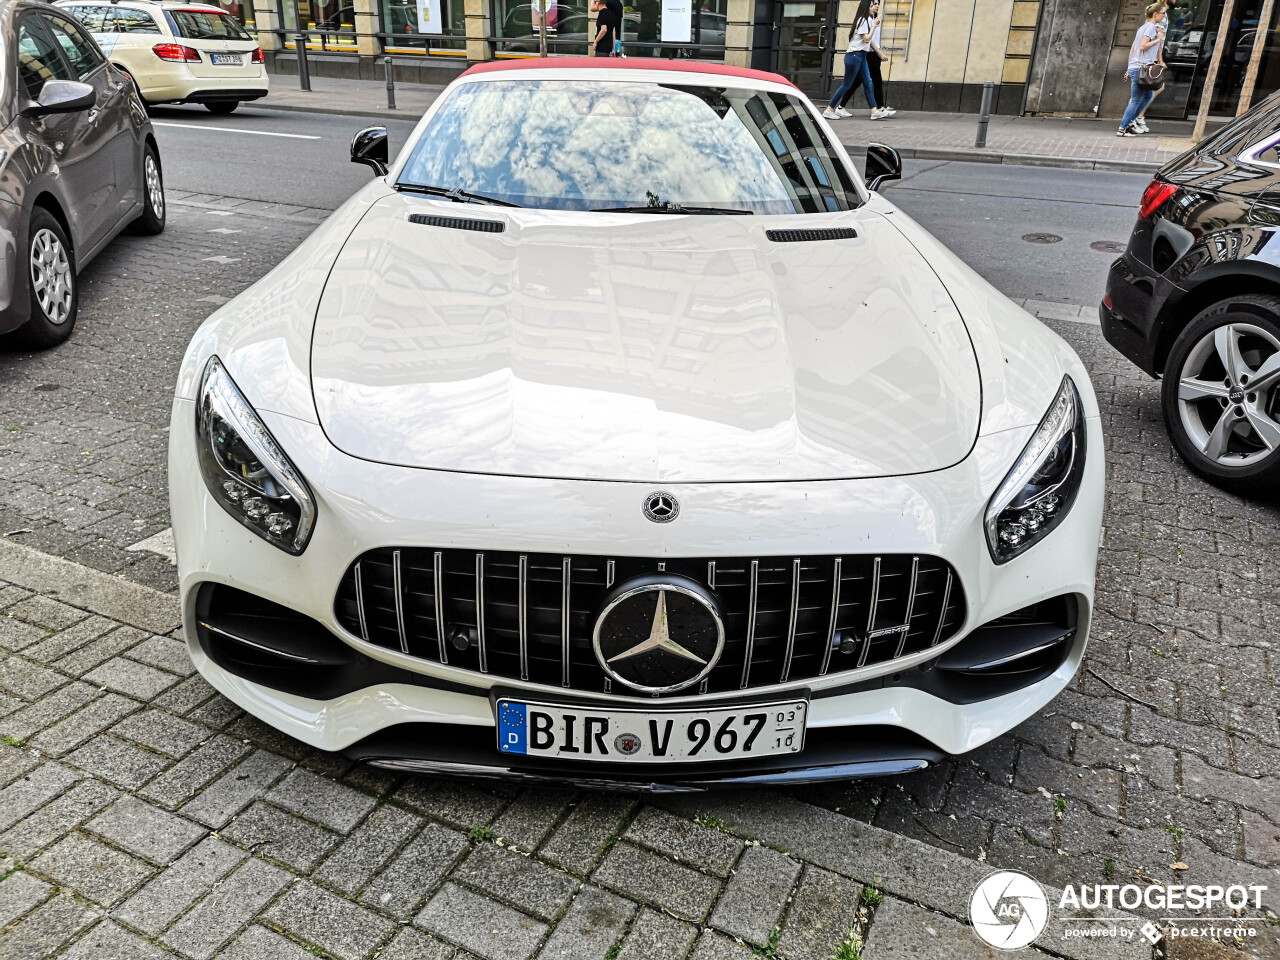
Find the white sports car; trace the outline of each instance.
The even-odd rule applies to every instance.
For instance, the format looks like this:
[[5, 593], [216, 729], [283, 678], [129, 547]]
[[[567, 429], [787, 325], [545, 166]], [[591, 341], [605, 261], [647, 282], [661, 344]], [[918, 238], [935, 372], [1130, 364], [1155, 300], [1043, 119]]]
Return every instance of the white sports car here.
[[1002, 296], [876, 191], [901, 166], [891, 149], [871, 148], [869, 188], [812, 104], [781, 77], [744, 69], [655, 61], [547, 59], [474, 66], [439, 97], [392, 164], [380, 127], [357, 134], [351, 154], [378, 174], [279, 266], [203, 324], [183, 361], [171, 423], [170, 484], [187, 642], [199, 672], [242, 708], [307, 743], [396, 769], [667, 788], [819, 780], [908, 771], [979, 746], [1036, 713], [1070, 682], [1084, 654], [1091, 615], [1104, 486], [1103, 442], [1095, 396], [1082, 363], [1063, 341]]

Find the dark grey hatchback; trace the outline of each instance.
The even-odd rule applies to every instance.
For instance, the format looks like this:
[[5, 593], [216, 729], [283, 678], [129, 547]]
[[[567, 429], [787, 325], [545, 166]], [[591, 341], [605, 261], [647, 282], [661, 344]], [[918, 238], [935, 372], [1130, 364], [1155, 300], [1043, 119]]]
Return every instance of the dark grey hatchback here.
[[165, 226], [165, 209], [160, 160], [150, 121], [132, 83], [109, 64], [91, 36], [68, 15], [54, 7], [29, 0], [0, 0], [0, 244], [5, 252], [4, 270], [0, 272], [0, 334], [14, 332], [28, 346], [50, 347], [68, 338], [75, 323], [78, 304], [78, 272], [124, 228], [131, 225], [140, 233], [159, 234]]

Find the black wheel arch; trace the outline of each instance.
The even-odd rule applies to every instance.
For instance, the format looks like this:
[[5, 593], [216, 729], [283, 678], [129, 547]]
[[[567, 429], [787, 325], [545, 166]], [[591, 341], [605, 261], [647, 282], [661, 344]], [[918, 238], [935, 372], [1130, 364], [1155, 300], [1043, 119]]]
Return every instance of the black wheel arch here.
[[1162, 376], [1172, 347], [1178, 336], [1203, 310], [1215, 303], [1241, 296], [1256, 295], [1280, 296], [1280, 268], [1256, 261], [1233, 261], [1198, 272], [1196, 284], [1168, 298], [1159, 313], [1155, 329], [1156, 341], [1153, 356], [1153, 366], [1156, 373]]

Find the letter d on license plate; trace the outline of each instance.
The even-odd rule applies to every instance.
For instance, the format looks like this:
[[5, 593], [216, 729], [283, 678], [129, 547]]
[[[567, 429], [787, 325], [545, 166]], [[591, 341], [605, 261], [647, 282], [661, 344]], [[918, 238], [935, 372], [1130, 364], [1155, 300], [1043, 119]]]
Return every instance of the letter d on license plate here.
[[644, 763], [705, 762], [798, 753], [802, 750], [808, 701], [802, 700], [686, 711], [601, 710], [508, 700], [497, 703], [498, 746], [501, 753], [569, 760]]

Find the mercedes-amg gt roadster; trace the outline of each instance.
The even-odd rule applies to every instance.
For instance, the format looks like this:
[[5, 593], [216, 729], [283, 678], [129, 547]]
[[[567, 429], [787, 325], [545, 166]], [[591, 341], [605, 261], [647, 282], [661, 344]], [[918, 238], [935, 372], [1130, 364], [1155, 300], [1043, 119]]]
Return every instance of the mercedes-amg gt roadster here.
[[170, 483], [187, 643], [198, 670], [234, 703], [305, 743], [397, 770], [664, 789], [827, 780], [911, 771], [992, 740], [1041, 709], [1070, 682], [1084, 654], [1091, 617], [1104, 488], [1103, 440], [1095, 395], [1079, 357], [875, 191], [902, 168], [891, 148], [872, 146], [865, 181], [813, 105], [780, 76], [717, 65], [631, 60], [543, 59], [477, 65], [443, 91], [392, 163], [383, 128], [357, 133], [351, 155], [376, 175], [287, 259], [201, 326], [181, 366], [171, 424]]

